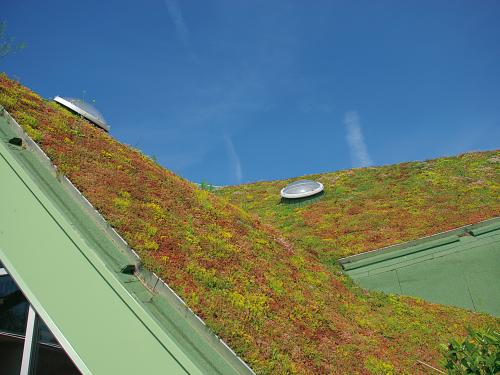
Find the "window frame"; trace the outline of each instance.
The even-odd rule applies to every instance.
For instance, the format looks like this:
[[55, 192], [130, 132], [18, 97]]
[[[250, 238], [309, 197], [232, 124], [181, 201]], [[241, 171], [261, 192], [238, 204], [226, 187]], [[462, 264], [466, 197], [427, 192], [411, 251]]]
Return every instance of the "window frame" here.
[[[28, 313], [24, 337], [23, 335], [0, 331], [0, 335], [18, 338], [23, 340], [23, 353], [21, 363], [20, 375], [32, 375], [35, 373], [37, 364], [37, 354], [39, 345], [45, 345], [56, 348], [63, 351], [72, 363], [73, 361], [60, 344], [56, 344], [46, 343], [40, 340], [39, 333], [39, 328], [42, 323], [42, 320], [28, 300], [26, 299], [28, 303]], [[5, 268], [2, 263], [0, 263], [4, 267], [0, 267], [0, 278], [5, 277], [10, 277], [15, 281]], [[73, 363], [78, 370], [80, 371], [77, 366]], [[52, 333], [49, 327], [49, 332]]]

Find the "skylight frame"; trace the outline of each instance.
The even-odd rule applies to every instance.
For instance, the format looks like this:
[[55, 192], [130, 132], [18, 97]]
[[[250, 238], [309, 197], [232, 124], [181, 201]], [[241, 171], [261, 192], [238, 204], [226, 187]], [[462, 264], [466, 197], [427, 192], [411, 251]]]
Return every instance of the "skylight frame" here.
[[[324, 190], [324, 186], [321, 182], [310, 180], [299, 180], [289, 184], [282, 189], [281, 188], [280, 194], [282, 198], [291, 199], [296, 199], [303, 198], [315, 195], [320, 193]], [[287, 193], [286, 190], [290, 188], [302, 184], [306, 185], [309, 184], [315, 184], [318, 186], [312, 190], [299, 193]]]
[[102, 120], [90, 113], [81, 108], [70, 101], [66, 99], [59, 96], [55, 96], [53, 100], [60, 104], [81, 115], [95, 124], [107, 132], [110, 130], [110, 126], [106, 122]]

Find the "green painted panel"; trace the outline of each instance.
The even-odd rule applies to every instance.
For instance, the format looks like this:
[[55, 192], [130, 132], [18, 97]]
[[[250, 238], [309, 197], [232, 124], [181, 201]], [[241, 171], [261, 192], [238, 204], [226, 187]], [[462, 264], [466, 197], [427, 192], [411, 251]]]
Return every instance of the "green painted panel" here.
[[473, 300], [476, 309], [480, 311], [484, 311], [494, 315], [499, 315], [500, 307], [500, 237], [500, 232], [497, 236], [497, 242], [486, 245], [472, 252], [463, 252], [463, 262], [468, 284]]
[[453, 232], [447, 237], [442, 235], [435, 241], [431, 238], [426, 238], [422, 244], [418, 243], [404, 247], [399, 246], [392, 254], [388, 247], [380, 253], [376, 251], [344, 260], [342, 264], [346, 273], [362, 287], [394, 294], [400, 294], [419, 297], [437, 303], [452, 305], [500, 316], [500, 294], [499, 290], [500, 280], [500, 227], [497, 222], [478, 225], [468, 232], [474, 236], [465, 234], [459, 237]]
[[461, 261], [459, 256], [454, 254], [449, 256], [435, 259], [430, 259], [420, 263], [398, 269], [399, 280], [402, 290], [402, 294], [407, 295], [418, 296], [433, 302], [458, 306], [470, 309], [474, 308], [463, 273]]
[[392, 294], [401, 294], [401, 290], [398, 281], [397, 270], [380, 273], [374, 275], [370, 275], [358, 277], [352, 277], [356, 282], [363, 287]]

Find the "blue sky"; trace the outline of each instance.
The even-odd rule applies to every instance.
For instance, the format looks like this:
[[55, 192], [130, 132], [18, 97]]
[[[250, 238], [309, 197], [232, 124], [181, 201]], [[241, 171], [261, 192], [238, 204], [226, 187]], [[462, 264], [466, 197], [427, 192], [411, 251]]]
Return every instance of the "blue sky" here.
[[500, 148], [500, 1], [282, 1], [196, 0], [118, 1], [3, 1], [0, 19], [7, 22], [7, 34], [26, 44], [26, 48], [0, 62], [0, 69], [45, 97], [60, 95], [94, 100], [112, 127], [111, 135], [156, 157], [162, 165], [191, 180], [223, 185], [290, 177], [367, 165], [378, 165], [450, 155], [468, 151]]

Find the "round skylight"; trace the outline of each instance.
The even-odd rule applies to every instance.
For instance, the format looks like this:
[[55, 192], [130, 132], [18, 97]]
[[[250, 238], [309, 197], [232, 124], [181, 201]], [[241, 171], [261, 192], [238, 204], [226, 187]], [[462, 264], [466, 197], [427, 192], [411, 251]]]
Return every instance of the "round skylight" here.
[[298, 180], [288, 185], [281, 190], [281, 197], [291, 199], [297, 198], [301, 198], [311, 196], [319, 193], [323, 191], [323, 184], [315, 181], [309, 180]]
[[64, 97], [56, 96], [53, 100], [73, 111], [81, 115], [101, 128], [109, 132], [110, 127], [109, 126], [100, 112], [93, 106], [79, 99]]

